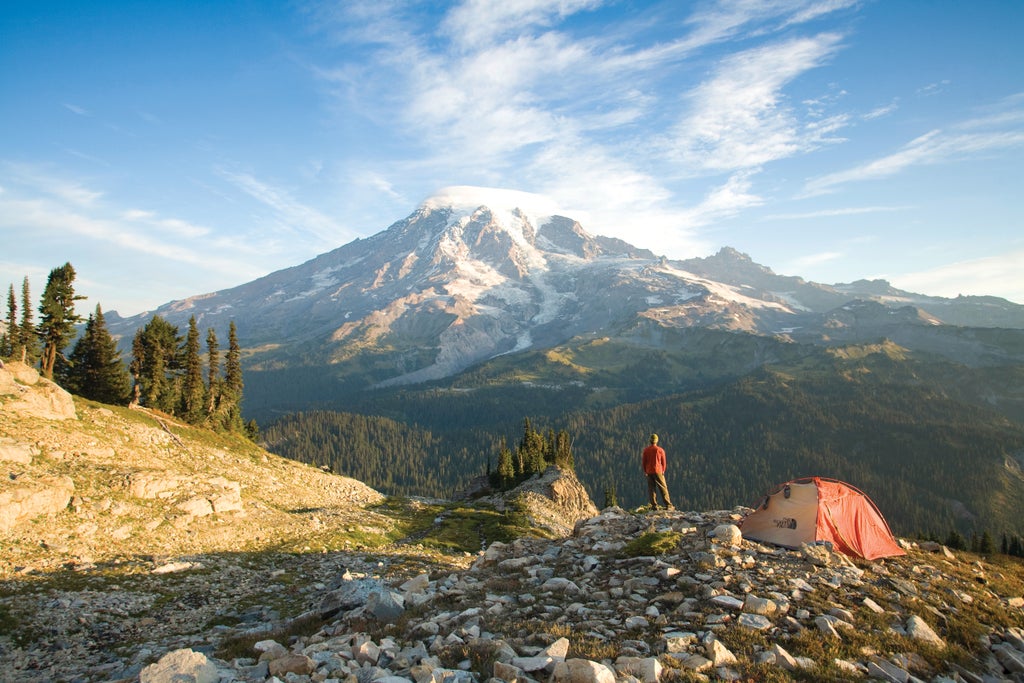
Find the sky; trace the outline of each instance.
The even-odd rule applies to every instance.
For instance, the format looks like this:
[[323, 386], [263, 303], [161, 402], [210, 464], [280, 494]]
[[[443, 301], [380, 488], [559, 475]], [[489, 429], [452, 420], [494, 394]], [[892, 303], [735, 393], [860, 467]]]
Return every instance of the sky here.
[[26, 276], [36, 302], [52, 269], [70, 261], [76, 271], [77, 310], [136, 315], [177, 299], [237, 286], [383, 230], [445, 187], [467, 185], [539, 193], [592, 234], [615, 236], [673, 259], [707, 256], [729, 245], [778, 273], [829, 284], [881, 278], [912, 292], [943, 296], [994, 295], [1024, 304], [1024, 4], [1019, 0], [701, 0], [467, 0], [463, 2], [182, 0], [10, 1], [0, 5], [0, 286], [19, 292]]

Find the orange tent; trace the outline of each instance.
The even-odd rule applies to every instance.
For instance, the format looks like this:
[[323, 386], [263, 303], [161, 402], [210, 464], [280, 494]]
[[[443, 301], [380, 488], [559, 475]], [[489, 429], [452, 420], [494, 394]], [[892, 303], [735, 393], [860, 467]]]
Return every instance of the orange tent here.
[[863, 493], [851, 485], [833, 479], [812, 477], [793, 480], [781, 485], [767, 495], [757, 509], [746, 516], [739, 525], [745, 538], [790, 548], [798, 548], [801, 544], [822, 541], [830, 542], [836, 551], [869, 560], [905, 554], [894, 538], [887, 523], [875, 504]]

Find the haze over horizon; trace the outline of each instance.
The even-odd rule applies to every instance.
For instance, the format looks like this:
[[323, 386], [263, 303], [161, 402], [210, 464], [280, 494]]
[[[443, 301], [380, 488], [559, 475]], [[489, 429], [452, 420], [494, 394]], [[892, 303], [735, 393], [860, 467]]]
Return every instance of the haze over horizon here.
[[589, 0], [430, 3], [318, 2], [111, 3], [23, 3], [0, 10], [0, 125], [6, 133], [0, 152], [0, 287], [28, 278], [37, 299], [50, 270], [69, 260], [75, 267], [82, 315], [96, 306], [130, 316], [176, 299], [233, 287], [381, 231], [448, 186], [479, 186], [532, 193], [594, 234], [617, 237], [675, 260], [708, 255], [730, 245], [781, 274], [827, 283], [883, 278], [902, 289], [932, 295], [995, 295], [1024, 304], [1024, 81], [1024, 3], [1002, 0], [980, 3], [831, 1], [642, 3]]

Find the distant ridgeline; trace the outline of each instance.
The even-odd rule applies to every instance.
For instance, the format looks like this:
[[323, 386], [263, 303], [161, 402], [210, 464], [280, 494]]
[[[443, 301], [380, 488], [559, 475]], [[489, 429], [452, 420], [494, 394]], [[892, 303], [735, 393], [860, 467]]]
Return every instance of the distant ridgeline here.
[[288, 457], [327, 466], [388, 493], [448, 497], [477, 475], [496, 471], [503, 443], [516, 443], [513, 427], [527, 414], [542, 434], [553, 424], [569, 434], [576, 472], [598, 504], [600, 491], [611, 491], [625, 508], [643, 505], [646, 491], [638, 460], [646, 435], [656, 430], [668, 455], [667, 479], [675, 503], [685, 509], [719, 509], [754, 504], [773, 485], [801, 476], [828, 476], [850, 482], [870, 495], [898, 534], [941, 536], [950, 533], [1024, 534], [1024, 475], [1024, 425], [992, 409], [945, 392], [942, 369], [892, 361], [884, 353], [824, 371], [819, 367], [762, 369], [711, 388], [605, 408], [565, 413], [559, 406], [586, 404], [585, 390], [570, 387], [559, 391], [507, 386], [463, 392], [431, 390], [379, 394], [358, 409], [390, 418], [321, 411], [292, 415], [264, 429], [267, 448]]

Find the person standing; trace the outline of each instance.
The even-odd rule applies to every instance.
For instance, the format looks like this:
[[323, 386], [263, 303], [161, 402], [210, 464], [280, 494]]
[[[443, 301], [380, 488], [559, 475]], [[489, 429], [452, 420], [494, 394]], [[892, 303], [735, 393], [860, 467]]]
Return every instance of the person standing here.
[[666, 510], [675, 510], [674, 506], [671, 502], [664, 474], [666, 470], [666, 455], [664, 449], [658, 445], [659, 438], [657, 434], [651, 434], [650, 443], [642, 452], [642, 467], [647, 479], [649, 501], [652, 509], [657, 511], [658, 507], [657, 495], [659, 492]]

